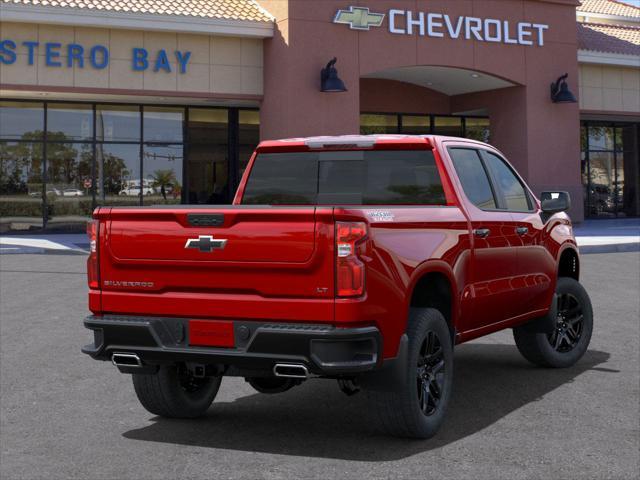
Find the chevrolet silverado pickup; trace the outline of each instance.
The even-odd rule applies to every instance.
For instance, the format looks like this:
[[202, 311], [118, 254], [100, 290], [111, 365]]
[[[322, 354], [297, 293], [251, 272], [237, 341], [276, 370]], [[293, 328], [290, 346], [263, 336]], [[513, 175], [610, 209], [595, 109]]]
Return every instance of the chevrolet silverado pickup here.
[[154, 415], [188, 418], [204, 415], [216, 396], [223, 376], [241, 376], [259, 392], [275, 395], [312, 378], [335, 379], [346, 394], [363, 391], [382, 430], [397, 436], [429, 438], [441, 424], [452, 395], [453, 346], [510, 327], [518, 349], [527, 360], [542, 367], [569, 367], [579, 360], [588, 348], [593, 326], [591, 301], [579, 281], [579, 256], [569, 217], [570, 200], [567, 192], [543, 192], [538, 200], [498, 149], [473, 140], [434, 136], [377, 135], [304, 138], [261, 142], [252, 157], [231, 205], [198, 205], [96, 208], [88, 227], [90, 250], [88, 261], [89, 310], [84, 326], [93, 331], [94, 341], [82, 351], [97, 360], [111, 361], [121, 372], [132, 374], [134, 389], [142, 405]]

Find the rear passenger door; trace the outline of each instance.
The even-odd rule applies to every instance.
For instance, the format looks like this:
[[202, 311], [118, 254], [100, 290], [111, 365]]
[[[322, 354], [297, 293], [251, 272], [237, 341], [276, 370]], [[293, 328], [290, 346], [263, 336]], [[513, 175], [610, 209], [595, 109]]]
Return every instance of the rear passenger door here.
[[512, 216], [509, 212], [502, 209], [498, 195], [491, 181], [491, 177], [479, 150], [472, 144], [446, 143], [448, 153], [456, 171], [460, 189], [466, 198], [465, 204], [473, 232], [472, 265], [470, 292], [472, 299], [472, 314], [470, 318], [463, 319], [465, 331], [469, 331], [511, 318], [514, 314], [517, 297], [512, 286], [513, 278], [517, 272], [516, 264], [517, 260], [516, 251], [513, 247], [516, 241], [515, 224]]
[[544, 226], [534, 198], [528, 190], [522, 180], [506, 161], [495, 152], [484, 149], [480, 151], [492, 180], [498, 199], [500, 207], [509, 212], [513, 220], [513, 226], [515, 234], [513, 243], [517, 256], [517, 271], [511, 284], [515, 291], [517, 309], [513, 315], [522, 315], [538, 310], [547, 309], [550, 303], [552, 289], [550, 284], [555, 276], [555, 260], [544, 245]]

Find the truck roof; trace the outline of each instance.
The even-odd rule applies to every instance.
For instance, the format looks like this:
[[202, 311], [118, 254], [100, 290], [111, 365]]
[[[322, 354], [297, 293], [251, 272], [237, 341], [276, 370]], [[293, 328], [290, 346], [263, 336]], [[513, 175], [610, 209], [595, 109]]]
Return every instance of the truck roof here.
[[306, 147], [314, 149], [320, 149], [324, 147], [333, 148], [340, 146], [346, 146], [366, 148], [384, 144], [422, 144], [428, 146], [434, 145], [436, 141], [449, 140], [462, 140], [479, 144], [484, 143], [473, 140], [456, 137], [452, 137], [436, 135], [381, 134], [374, 134], [372, 135], [351, 135], [329, 136], [301, 137], [295, 138], [261, 141], [257, 148], [259, 150], [263, 150], [296, 149], [296, 147]]

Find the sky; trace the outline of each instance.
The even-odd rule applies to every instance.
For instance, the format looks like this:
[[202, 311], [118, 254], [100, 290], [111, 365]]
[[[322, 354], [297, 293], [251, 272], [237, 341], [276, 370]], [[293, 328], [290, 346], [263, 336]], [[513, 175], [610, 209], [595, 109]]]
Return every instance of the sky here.
[[624, 3], [625, 3], [636, 6], [636, 7], [640, 7], [640, 0], [618, 0], [621, 1]]

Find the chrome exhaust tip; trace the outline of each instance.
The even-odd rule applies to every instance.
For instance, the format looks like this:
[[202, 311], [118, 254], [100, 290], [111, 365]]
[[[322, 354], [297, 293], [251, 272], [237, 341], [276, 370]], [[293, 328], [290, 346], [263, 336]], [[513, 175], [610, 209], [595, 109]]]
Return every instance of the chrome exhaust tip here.
[[142, 367], [142, 362], [137, 354], [129, 353], [114, 353], [112, 356], [112, 363], [117, 367]]
[[300, 364], [287, 364], [279, 363], [274, 366], [273, 371], [274, 375], [277, 377], [304, 379], [308, 378], [309, 374], [308, 369], [304, 365]]

